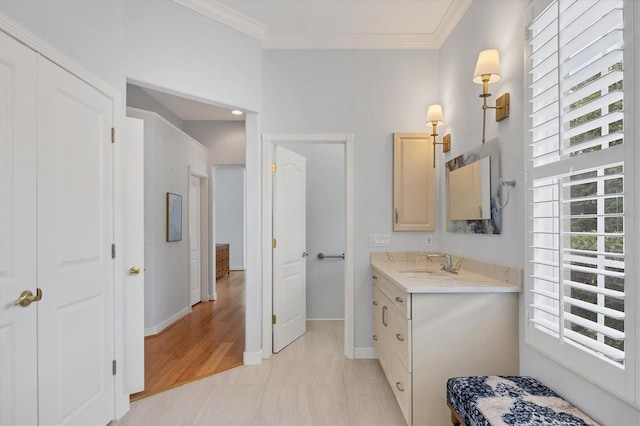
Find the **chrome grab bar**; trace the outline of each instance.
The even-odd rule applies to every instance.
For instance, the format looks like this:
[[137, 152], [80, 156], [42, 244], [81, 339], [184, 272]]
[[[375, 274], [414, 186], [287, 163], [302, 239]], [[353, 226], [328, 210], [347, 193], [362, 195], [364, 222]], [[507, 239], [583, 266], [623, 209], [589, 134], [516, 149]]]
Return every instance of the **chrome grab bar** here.
[[344, 259], [345, 257], [344, 253], [339, 255], [325, 255], [324, 253], [320, 252], [319, 254], [318, 252], [317, 258], [321, 260], [331, 258], [339, 258]]

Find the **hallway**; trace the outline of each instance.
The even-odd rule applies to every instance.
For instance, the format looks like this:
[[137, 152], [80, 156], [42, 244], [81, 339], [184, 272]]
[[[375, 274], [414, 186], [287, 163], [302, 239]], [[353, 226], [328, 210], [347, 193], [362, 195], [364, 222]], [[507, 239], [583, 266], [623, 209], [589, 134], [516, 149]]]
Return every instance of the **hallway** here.
[[244, 271], [232, 271], [217, 280], [217, 301], [200, 302], [194, 306], [192, 312], [159, 334], [145, 338], [145, 391], [130, 396], [132, 402], [202, 378], [242, 365], [245, 341], [244, 308], [245, 287], [244, 278]]
[[343, 321], [308, 321], [306, 334], [280, 352], [259, 365], [239, 367], [150, 397], [132, 404], [131, 409], [116, 425], [182, 425], [187, 424], [206, 425], [405, 425], [402, 414], [377, 360], [346, 360], [343, 355]]

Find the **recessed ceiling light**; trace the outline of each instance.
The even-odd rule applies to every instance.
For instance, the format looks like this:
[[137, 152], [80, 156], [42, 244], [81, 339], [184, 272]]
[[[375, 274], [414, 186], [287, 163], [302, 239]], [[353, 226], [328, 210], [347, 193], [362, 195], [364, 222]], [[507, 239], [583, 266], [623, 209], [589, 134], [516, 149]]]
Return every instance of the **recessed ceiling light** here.
[[242, 115], [243, 113], [242, 111], [238, 110], [232, 110], [231, 113], [235, 115]]

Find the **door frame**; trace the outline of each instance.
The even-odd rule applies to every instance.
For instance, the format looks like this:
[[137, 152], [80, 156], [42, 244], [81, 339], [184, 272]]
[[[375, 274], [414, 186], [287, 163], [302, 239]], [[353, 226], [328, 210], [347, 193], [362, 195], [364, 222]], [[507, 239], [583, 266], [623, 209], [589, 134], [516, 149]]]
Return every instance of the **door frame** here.
[[[113, 207], [114, 221], [113, 225], [114, 233], [112, 242], [115, 246], [118, 253], [124, 248], [124, 208], [123, 204], [124, 184], [122, 176], [123, 158], [122, 139], [125, 118], [123, 96], [117, 88], [90, 71], [82, 65], [55, 48], [48, 43], [0, 12], [0, 30], [7, 34], [97, 90], [102, 93], [113, 102], [113, 126], [115, 130], [115, 142], [113, 146], [113, 194], [114, 198]], [[114, 310], [113, 314], [114, 330], [114, 361], [121, 361], [125, 359], [124, 284], [126, 269], [123, 256], [119, 254], [113, 260], [113, 273]], [[114, 419], [119, 418], [129, 410], [130, 404], [124, 374], [124, 368], [119, 368], [117, 373], [114, 377]]]
[[[203, 302], [209, 301], [209, 260], [209, 250], [210, 246], [209, 235], [209, 177], [205, 175], [201, 174], [189, 167], [188, 170], [187, 180], [189, 187], [191, 176], [200, 179], [199, 193], [200, 201], [200, 227], [200, 262], [201, 266], [200, 271], [200, 301]], [[191, 279], [191, 272], [189, 267], [187, 284], [188, 306], [189, 312], [192, 312], [190, 287]], [[187, 205], [189, 210], [191, 208], [190, 199], [190, 191], [188, 191]], [[187, 243], [190, 248], [190, 234], [188, 231], [187, 236]], [[188, 260], [190, 265], [190, 251], [189, 249]], [[185, 216], [189, 217], [189, 213]]]
[[263, 263], [262, 267], [263, 285], [263, 303], [262, 358], [267, 359], [273, 355], [272, 330], [272, 307], [273, 285], [272, 279], [273, 265], [272, 240], [273, 236], [271, 224], [273, 217], [273, 180], [272, 166], [273, 158], [273, 148], [275, 144], [286, 143], [338, 144], [344, 146], [345, 184], [345, 258], [344, 279], [345, 301], [344, 352], [347, 359], [355, 359], [355, 326], [354, 315], [355, 307], [354, 284], [354, 176], [354, 135], [346, 133], [342, 134], [272, 134], [264, 133], [262, 137], [263, 182], [262, 191], [262, 231]]

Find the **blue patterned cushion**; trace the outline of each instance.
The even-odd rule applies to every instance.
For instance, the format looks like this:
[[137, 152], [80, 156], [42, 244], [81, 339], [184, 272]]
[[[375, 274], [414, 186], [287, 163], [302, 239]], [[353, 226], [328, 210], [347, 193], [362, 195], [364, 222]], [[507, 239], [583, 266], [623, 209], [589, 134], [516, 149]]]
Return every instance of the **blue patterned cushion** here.
[[597, 425], [594, 421], [551, 390], [532, 377], [514, 376], [470, 376], [449, 379], [447, 385], [447, 400], [467, 426], [488, 426], [506, 425], [510, 426], [541, 425], [574, 426]]

